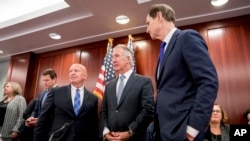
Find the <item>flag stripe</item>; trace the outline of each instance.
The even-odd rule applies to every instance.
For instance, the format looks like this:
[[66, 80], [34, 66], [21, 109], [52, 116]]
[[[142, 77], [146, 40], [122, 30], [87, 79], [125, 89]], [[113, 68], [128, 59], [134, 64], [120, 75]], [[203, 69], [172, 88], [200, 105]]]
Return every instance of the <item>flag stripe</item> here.
[[105, 84], [109, 82], [111, 80], [115, 78], [115, 73], [113, 69], [112, 58], [112, 39], [110, 38], [108, 42], [107, 49], [107, 53], [104, 59], [104, 61], [103, 65], [102, 65], [99, 73], [98, 78], [96, 85], [96, 87], [93, 93], [97, 96], [102, 99], [104, 94], [105, 86]]

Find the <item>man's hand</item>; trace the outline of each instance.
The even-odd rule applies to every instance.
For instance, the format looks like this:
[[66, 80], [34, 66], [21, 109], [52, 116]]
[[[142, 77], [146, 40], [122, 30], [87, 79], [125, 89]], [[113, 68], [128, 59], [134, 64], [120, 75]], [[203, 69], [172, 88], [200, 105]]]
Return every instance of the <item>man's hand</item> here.
[[109, 132], [111, 133], [107, 133], [104, 135], [105, 139], [107, 139], [109, 141], [115, 140], [115, 139], [118, 135], [114, 132]]
[[188, 141], [193, 141], [194, 139], [195, 138], [190, 135], [188, 133], [187, 136]]
[[25, 125], [25, 126], [29, 127], [34, 126], [36, 126], [38, 118], [30, 117], [27, 119], [26, 118]]
[[18, 139], [18, 133], [14, 131], [12, 131], [10, 137], [13, 141], [17, 141]]
[[126, 131], [124, 132], [112, 132], [105, 134], [104, 138], [105, 137], [108, 141], [127, 141], [130, 137], [129, 133]]

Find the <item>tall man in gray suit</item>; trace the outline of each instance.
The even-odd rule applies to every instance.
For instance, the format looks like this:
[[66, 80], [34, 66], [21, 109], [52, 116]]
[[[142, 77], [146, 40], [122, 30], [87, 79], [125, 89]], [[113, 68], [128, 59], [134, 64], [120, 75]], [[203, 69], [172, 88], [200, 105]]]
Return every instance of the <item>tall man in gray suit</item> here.
[[127, 46], [119, 44], [113, 50], [112, 58], [114, 70], [119, 74], [118, 78], [109, 82], [106, 86], [104, 96], [101, 112], [101, 118], [103, 125], [103, 135], [106, 140], [120, 140], [127, 141], [125, 140], [134, 141], [142, 141], [147, 127], [153, 118], [154, 111], [153, 88], [150, 78], [145, 77], [135, 73], [132, 69], [133, 64], [133, 60], [132, 53]]
[[209, 56], [207, 46], [204, 40], [199, 33], [193, 30], [184, 30], [182, 31], [176, 28], [174, 24], [175, 20], [175, 12], [171, 7], [165, 4], [158, 4], [152, 6], [149, 11], [146, 20], [148, 26], [147, 31], [150, 35], [152, 39], [158, 39], [162, 41], [162, 45], [156, 73], [157, 89], [157, 98], [156, 116], [155, 120], [158, 138], [156, 141], [182, 141], [186, 140], [193, 141], [193, 140], [202, 141], [204, 137], [205, 129], [209, 122], [213, 107], [213, 104], [217, 96], [218, 80], [216, 71], [212, 61]]
[[[97, 97], [86, 89], [83, 82], [87, 79], [87, 70], [83, 65], [79, 64], [72, 64], [69, 70], [69, 76], [70, 84], [68, 85], [52, 89], [48, 95], [40, 114], [35, 130], [34, 137], [34, 141], [43, 141], [47, 140], [44, 138], [48, 133], [50, 136], [49, 140], [56, 141], [84, 141], [82, 140], [91, 141], [99, 141], [99, 136], [98, 129], [99, 131], [98, 121], [98, 101]], [[48, 127], [48, 123], [52, 123], [52, 125]]]

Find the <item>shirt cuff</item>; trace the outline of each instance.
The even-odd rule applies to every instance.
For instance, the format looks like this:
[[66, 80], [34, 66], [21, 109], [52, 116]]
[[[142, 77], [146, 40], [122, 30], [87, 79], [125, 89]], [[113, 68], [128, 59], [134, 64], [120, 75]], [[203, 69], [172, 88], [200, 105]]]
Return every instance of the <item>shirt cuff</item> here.
[[199, 131], [188, 125], [186, 131], [188, 134], [195, 138], [199, 133]]
[[104, 127], [103, 134], [103, 136], [108, 133], [110, 133], [110, 130], [106, 127]]

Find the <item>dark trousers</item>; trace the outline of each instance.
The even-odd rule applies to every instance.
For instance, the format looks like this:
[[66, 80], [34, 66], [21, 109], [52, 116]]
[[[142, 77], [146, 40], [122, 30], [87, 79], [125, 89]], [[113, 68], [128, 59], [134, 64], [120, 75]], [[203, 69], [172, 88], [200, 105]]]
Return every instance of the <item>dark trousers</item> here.
[[34, 127], [28, 127], [23, 124], [20, 128], [19, 141], [33, 141]]

